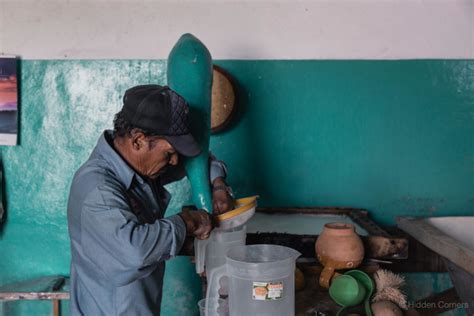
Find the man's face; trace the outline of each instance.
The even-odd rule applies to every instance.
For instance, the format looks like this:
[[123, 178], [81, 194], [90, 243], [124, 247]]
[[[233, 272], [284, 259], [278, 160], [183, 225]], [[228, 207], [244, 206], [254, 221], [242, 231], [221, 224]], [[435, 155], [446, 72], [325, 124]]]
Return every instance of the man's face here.
[[153, 179], [157, 178], [166, 168], [169, 165], [176, 165], [178, 162], [178, 154], [171, 144], [166, 139], [154, 136], [144, 136], [141, 148], [140, 146], [139, 161], [139, 172], [144, 176]]

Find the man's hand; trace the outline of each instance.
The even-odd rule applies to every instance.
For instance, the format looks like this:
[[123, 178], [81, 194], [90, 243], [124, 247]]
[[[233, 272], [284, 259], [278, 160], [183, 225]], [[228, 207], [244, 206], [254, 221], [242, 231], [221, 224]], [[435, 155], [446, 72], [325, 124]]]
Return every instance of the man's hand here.
[[194, 210], [190, 211], [188, 210], [184, 210], [179, 214], [185, 223], [186, 229], [188, 235], [192, 235], [199, 239], [205, 239], [209, 238], [210, 233], [213, 227], [212, 222], [210, 216], [206, 211], [200, 210]]
[[230, 193], [225, 182], [222, 178], [218, 177], [214, 181], [212, 185], [213, 187], [212, 193], [213, 207], [213, 214], [218, 215], [222, 214], [229, 211], [233, 209], [234, 205], [233, 202], [234, 202], [233, 198]]

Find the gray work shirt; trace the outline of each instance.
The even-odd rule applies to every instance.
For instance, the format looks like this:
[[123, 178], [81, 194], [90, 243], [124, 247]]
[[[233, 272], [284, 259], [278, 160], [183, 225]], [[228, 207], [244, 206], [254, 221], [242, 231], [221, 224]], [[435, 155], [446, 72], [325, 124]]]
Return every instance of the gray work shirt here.
[[[160, 309], [164, 268], [164, 261], [176, 256], [182, 247], [186, 234], [186, 227], [180, 216], [176, 215], [165, 218], [163, 216], [171, 196], [163, 187], [164, 184], [174, 181], [185, 175], [182, 166], [172, 167], [156, 181], [145, 180], [129, 166], [112, 147], [112, 131], [105, 131], [87, 162], [76, 172], [72, 184], [68, 204], [68, 224], [71, 243], [71, 288], [70, 311], [71, 315], [160, 315]], [[225, 164], [211, 164], [211, 180], [217, 176], [225, 176]]]

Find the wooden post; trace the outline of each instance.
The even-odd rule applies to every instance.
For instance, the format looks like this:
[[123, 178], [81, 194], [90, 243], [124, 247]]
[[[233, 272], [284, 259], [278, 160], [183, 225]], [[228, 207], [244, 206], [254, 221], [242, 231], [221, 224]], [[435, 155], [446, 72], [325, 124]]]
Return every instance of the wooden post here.
[[54, 299], [53, 301], [52, 299], [53, 311], [53, 316], [60, 316], [60, 300]]

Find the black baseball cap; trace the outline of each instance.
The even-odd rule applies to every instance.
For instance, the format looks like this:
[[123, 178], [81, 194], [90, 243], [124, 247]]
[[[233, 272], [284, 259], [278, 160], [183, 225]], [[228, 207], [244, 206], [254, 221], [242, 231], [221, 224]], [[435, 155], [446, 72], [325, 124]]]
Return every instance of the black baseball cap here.
[[195, 157], [201, 153], [201, 149], [189, 131], [188, 119], [189, 107], [185, 99], [167, 86], [153, 85], [141, 85], [130, 88], [126, 91], [123, 98], [123, 105], [122, 112], [124, 119], [128, 121], [131, 125], [158, 136], [162, 136], [173, 146], [176, 151], [184, 156], [191, 157]]

